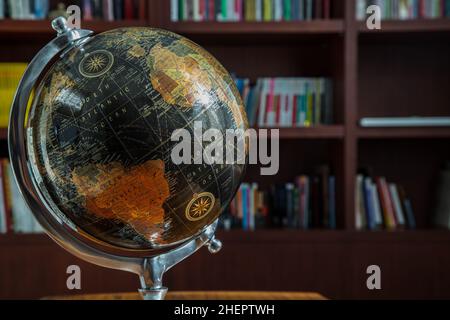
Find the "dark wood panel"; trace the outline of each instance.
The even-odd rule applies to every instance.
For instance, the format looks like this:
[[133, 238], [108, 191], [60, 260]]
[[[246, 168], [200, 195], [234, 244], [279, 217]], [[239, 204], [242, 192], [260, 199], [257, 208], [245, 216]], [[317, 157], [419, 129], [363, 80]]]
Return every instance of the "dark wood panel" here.
[[[260, 290], [315, 291], [331, 298], [450, 298], [450, 278], [447, 274], [450, 264], [450, 233], [442, 231], [394, 232], [314, 232], [272, 231], [250, 233], [238, 232], [220, 232], [219, 237], [224, 241], [224, 248], [219, 254], [212, 256], [206, 249], [202, 249], [196, 254], [172, 269], [166, 274], [165, 283], [173, 290]], [[0, 254], [2, 258], [0, 266], [0, 298], [39, 298], [45, 296], [75, 294], [66, 289], [66, 267], [71, 264], [80, 265], [82, 272], [82, 290], [74, 293], [89, 293], [135, 291], [138, 285], [137, 277], [131, 274], [101, 268], [82, 262], [41, 236], [24, 236], [22, 242], [11, 241], [6, 245], [0, 240]], [[366, 287], [366, 267], [371, 264], [380, 265], [382, 273], [382, 291], [369, 291]], [[27, 242], [41, 238], [36, 246]]]
[[448, 104], [450, 100], [450, 91], [448, 87], [450, 80], [450, 42], [442, 39], [419, 41], [413, 37], [404, 39], [398, 37], [387, 42], [370, 42], [366, 40], [359, 46], [359, 95], [358, 99], [359, 117], [416, 116], [446, 116], [450, 115]]

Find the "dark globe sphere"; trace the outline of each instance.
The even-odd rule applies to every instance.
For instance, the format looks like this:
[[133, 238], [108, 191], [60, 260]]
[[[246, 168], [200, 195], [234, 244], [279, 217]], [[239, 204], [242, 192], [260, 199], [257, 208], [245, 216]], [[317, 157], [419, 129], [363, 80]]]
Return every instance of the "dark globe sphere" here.
[[124, 28], [100, 34], [66, 52], [51, 66], [38, 87], [29, 113], [27, 147], [32, 171], [45, 202], [57, 216], [73, 229], [104, 243], [122, 248], [133, 249], [163, 248], [187, 240], [215, 221], [234, 195], [241, 181], [245, 164], [199, 164], [187, 163], [175, 164], [171, 157], [171, 151], [178, 142], [170, 138], [176, 129], [184, 128], [193, 136], [195, 122], [200, 121], [204, 129], [215, 128], [224, 134], [227, 129], [247, 129], [247, 121], [239, 93], [228, 72], [206, 51], [186, 38], [167, 31], [145, 28]]

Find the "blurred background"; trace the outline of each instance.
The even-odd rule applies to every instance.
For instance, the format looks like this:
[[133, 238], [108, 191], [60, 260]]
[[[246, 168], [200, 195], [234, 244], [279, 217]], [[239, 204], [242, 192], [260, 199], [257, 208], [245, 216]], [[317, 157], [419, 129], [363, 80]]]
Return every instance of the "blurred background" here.
[[[243, 185], [223, 216], [218, 237], [224, 244], [222, 251], [213, 257], [204, 249], [166, 273], [165, 283], [172, 290], [257, 290], [314, 291], [331, 298], [359, 299], [400, 298], [450, 298], [450, 147], [450, 1], [446, 0], [159, 0], [93, 0], [81, 1], [0, 0], [0, 153], [1, 161], [0, 208], [0, 298], [6, 299], [89, 293], [135, 291], [139, 284], [136, 275], [101, 268], [84, 262], [67, 253], [44, 235], [24, 204], [12, 179], [7, 156], [7, 123], [12, 97], [23, 70], [37, 52], [55, 36], [49, 21], [64, 12], [67, 5], [76, 4], [82, 9], [82, 28], [101, 32], [120, 27], [147, 26], [167, 29], [186, 36], [206, 48], [233, 74], [244, 101], [250, 124], [256, 128], [280, 128], [280, 170], [276, 176], [260, 176], [259, 166], [250, 166]], [[66, 288], [66, 267], [79, 264], [82, 274], [82, 290], [71, 291]], [[366, 269], [370, 264], [381, 267], [381, 290], [368, 290]], [[380, 6], [381, 30], [370, 30], [366, 23], [366, 8], [373, 4]]]

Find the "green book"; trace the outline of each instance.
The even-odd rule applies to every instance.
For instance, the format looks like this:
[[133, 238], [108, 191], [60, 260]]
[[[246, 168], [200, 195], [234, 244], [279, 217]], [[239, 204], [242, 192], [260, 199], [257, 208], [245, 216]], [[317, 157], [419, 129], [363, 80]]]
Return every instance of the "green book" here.
[[272, 21], [272, 0], [264, 0], [263, 5], [263, 21]]
[[292, 19], [292, 15], [291, 0], [284, 0], [283, 6], [284, 12], [284, 20], [287, 21], [291, 21]]
[[179, 21], [184, 21], [185, 19], [185, 1], [183, 0], [179, 0], [178, 3], [178, 15]]
[[227, 9], [227, 1], [229, 0], [222, 0], [221, 7], [221, 14], [223, 21], [226, 21], [228, 16]]

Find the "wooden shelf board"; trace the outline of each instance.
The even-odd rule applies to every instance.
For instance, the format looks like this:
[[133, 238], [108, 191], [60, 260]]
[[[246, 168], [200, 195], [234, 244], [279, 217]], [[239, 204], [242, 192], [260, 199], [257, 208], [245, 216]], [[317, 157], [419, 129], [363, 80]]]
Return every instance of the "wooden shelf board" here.
[[333, 19], [328, 20], [321, 20], [294, 22], [176, 22], [170, 23], [165, 27], [168, 29], [175, 32], [185, 34], [234, 34], [238, 35], [249, 34], [336, 34], [344, 32], [344, 24], [343, 20]]
[[[221, 230], [217, 232], [217, 237], [226, 244], [264, 244], [293, 244], [291, 243], [304, 244], [337, 243], [361, 243], [366, 242], [391, 244], [408, 242], [412, 243], [417, 242], [450, 242], [450, 231], [441, 229], [406, 230], [402, 231], [359, 231], [337, 230], [310, 230], [306, 231], [290, 229], [270, 229], [251, 231], [236, 230], [227, 231]], [[0, 245], [52, 245], [53, 241], [45, 234], [10, 234], [6, 235], [0, 235]]]
[[[40, 34], [55, 34], [55, 31], [51, 27], [51, 20], [16, 20], [6, 19], [4, 20], [0, 20], [0, 34], [10, 35], [11, 34], [27, 35]], [[124, 20], [111, 22], [98, 20], [99, 21], [86, 21], [82, 22], [81, 27], [84, 29], [92, 30], [96, 32], [102, 32], [113, 29], [123, 27], [144, 26], [148, 23], [144, 20]]]
[[259, 128], [262, 129], [279, 129], [280, 139], [343, 139], [345, 134], [344, 125], [331, 125], [327, 126], [323, 126], [310, 127], [302, 128]]
[[[323, 126], [304, 128], [279, 128], [280, 132], [280, 139], [342, 139], [344, 136], [344, 127], [341, 125], [332, 125], [328, 126]], [[0, 128], [0, 140], [7, 140], [7, 128]], [[279, 129], [277, 128], [260, 128], [263, 129]]]
[[450, 127], [413, 127], [409, 128], [359, 128], [357, 131], [357, 135], [359, 138], [370, 139], [393, 139], [400, 138], [404, 139], [427, 138], [450, 138]]
[[360, 33], [380, 33], [399, 32], [403, 33], [412, 32], [429, 32], [450, 31], [450, 19], [420, 19], [416, 20], [391, 20], [381, 21], [381, 30], [372, 30], [368, 29], [365, 22], [357, 22], [357, 28]]

